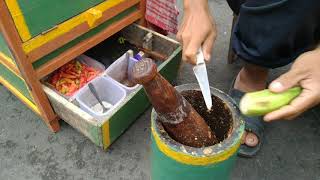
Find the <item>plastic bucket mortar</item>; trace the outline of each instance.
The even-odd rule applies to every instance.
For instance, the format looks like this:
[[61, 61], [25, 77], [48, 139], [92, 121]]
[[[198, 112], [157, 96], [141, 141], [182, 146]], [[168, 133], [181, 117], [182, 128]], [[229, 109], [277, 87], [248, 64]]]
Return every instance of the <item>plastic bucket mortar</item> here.
[[[225, 93], [217, 89], [211, 87], [211, 94], [221, 100], [224, 107], [229, 110], [229, 115], [231, 119], [228, 120], [230, 125], [228, 132], [225, 138], [219, 143], [209, 147], [197, 148], [186, 146], [174, 140], [167, 134], [162, 125], [157, 119], [157, 115], [154, 109], [152, 110], [151, 119], [151, 179], [154, 180], [228, 180], [236, 159], [236, 155], [240, 146], [242, 136], [244, 132], [244, 122], [242, 121], [240, 113], [234, 101]], [[179, 93], [193, 90], [201, 91], [197, 84], [184, 84], [176, 87]]]

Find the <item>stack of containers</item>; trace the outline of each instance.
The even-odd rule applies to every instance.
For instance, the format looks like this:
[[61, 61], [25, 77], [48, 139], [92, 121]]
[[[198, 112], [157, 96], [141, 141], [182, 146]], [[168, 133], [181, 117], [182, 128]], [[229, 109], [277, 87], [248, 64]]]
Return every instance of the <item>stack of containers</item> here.
[[133, 84], [130, 82], [131, 72], [132, 67], [134, 63], [138, 61], [137, 59], [133, 58], [133, 51], [131, 50], [129, 50], [119, 58], [106, 69], [105, 74], [105, 75], [110, 77], [116, 81], [121, 87], [125, 89], [128, 94], [136, 90], [139, 86], [138, 84]]
[[103, 102], [111, 105], [111, 108], [104, 112], [102, 111], [102, 107], [96, 109], [96, 106], [99, 106], [99, 102], [97, 98], [93, 94], [90, 89], [87, 85], [80, 89], [75, 98], [79, 102], [80, 108], [87, 112], [94, 117], [99, 120], [103, 120], [118, 106], [125, 100], [126, 96], [138, 89], [140, 85], [131, 83], [130, 79], [130, 75], [131, 69], [135, 62], [136, 62], [142, 58], [142, 54], [139, 54], [133, 57], [133, 50], [129, 50], [114, 62], [103, 72], [101, 76], [96, 77], [95, 79], [91, 81], [92, 84], [96, 90], [98, 98]]

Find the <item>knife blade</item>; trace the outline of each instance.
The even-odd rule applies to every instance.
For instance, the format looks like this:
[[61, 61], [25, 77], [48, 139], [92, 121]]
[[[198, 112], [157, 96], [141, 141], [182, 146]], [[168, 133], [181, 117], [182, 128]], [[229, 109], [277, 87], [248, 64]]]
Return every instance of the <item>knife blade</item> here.
[[202, 50], [202, 48], [201, 47], [198, 51], [197, 56], [196, 55], [197, 60], [196, 64], [193, 68], [194, 73], [198, 82], [203, 96], [208, 110], [211, 110], [212, 106], [212, 102], [210, 88], [208, 78], [205, 61], [204, 60], [204, 56]]

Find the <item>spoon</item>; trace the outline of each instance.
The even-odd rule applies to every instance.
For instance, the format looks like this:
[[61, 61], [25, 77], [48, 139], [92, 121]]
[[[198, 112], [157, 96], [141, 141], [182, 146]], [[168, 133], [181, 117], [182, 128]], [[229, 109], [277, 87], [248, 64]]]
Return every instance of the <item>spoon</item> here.
[[89, 89], [94, 96], [98, 101], [100, 105], [101, 105], [103, 109], [103, 113], [107, 111], [109, 109], [107, 108], [106, 108], [99, 97], [97, 92], [94, 86], [92, 85], [94, 84], [89, 83], [88, 85]]

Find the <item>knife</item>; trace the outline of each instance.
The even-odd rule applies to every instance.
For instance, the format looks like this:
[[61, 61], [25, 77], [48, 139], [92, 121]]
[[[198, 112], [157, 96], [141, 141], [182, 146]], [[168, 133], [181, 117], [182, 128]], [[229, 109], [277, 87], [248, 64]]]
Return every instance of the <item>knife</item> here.
[[196, 58], [197, 60], [196, 64], [193, 68], [193, 70], [198, 82], [203, 96], [208, 110], [211, 110], [212, 104], [211, 94], [209, 84], [208, 78], [205, 61], [204, 60], [204, 56], [202, 50], [202, 48], [201, 47], [198, 51]]

